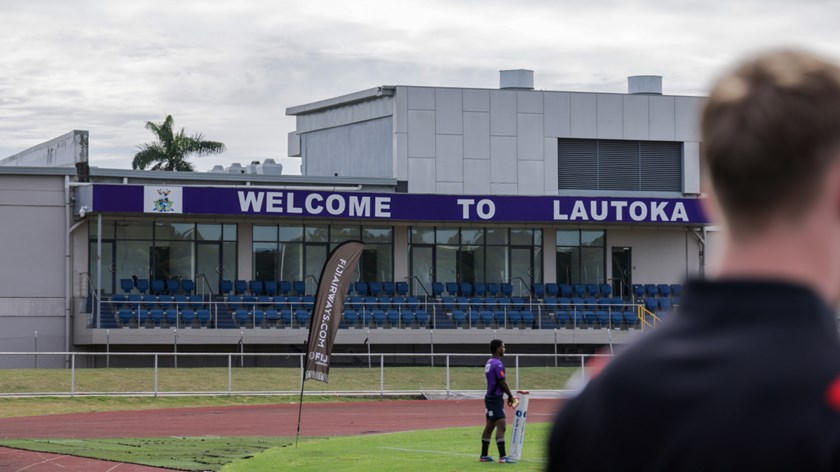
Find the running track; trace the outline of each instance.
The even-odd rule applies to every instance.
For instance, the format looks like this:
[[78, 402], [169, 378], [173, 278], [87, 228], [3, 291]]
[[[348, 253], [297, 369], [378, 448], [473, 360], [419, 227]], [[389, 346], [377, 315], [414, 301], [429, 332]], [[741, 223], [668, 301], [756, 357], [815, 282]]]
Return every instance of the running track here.
[[[0, 419], [0, 438], [104, 438], [182, 436], [295, 436], [298, 410], [297, 404], [283, 404], [128, 411], [23, 417]], [[483, 424], [483, 400], [411, 400], [403, 401], [304, 404], [301, 436], [326, 436], [353, 435], [465, 426], [475, 426], [478, 430]], [[161, 471], [162, 469], [42, 453], [37, 453], [0, 448], [0, 471], [26, 472], [54, 471], [127, 472]], [[530, 422], [550, 421], [563, 400], [549, 399], [531, 399], [528, 414]]]

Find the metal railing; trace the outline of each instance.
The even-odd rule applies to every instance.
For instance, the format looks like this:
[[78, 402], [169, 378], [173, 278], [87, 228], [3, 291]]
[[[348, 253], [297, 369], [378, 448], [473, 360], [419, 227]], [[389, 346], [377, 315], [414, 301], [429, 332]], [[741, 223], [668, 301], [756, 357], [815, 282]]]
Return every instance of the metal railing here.
[[[0, 363], [35, 356], [45, 358], [70, 356], [70, 368], [0, 368], [0, 397], [53, 396], [191, 396], [218, 395], [297, 395], [304, 370], [304, 354], [258, 353], [186, 353], [158, 352], [152, 353], [0, 352]], [[382, 354], [353, 353], [349, 354], [331, 354], [330, 384], [312, 381], [306, 383], [306, 393], [310, 395], [483, 395], [485, 384], [483, 368], [488, 358], [487, 354], [416, 354], [412, 353]], [[568, 390], [570, 381], [585, 378], [587, 360], [593, 357], [611, 357], [607, 354], [513, 354], [504, 357], [508, 381], [513, 390], [526, 388], [533, 392], [558, 394]]]

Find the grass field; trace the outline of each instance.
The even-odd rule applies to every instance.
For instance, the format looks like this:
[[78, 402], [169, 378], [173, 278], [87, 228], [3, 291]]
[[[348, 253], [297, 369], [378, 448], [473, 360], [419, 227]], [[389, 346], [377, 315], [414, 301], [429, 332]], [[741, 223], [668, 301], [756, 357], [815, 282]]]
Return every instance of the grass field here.
[[[272, 448], [251, 458], [238, 460], [222, 468], [223, 472], [262, 472], [285, 470], [320, 472], [327, 470], [338, 470], [352, 472], [381, 472], [431, 470], [440, 471], [458, 471], [486, 470], [493, 465], [479, 462], [481, 426], [471, 427], [384, 434], [358, 437], [342, 437], [323, 439], [312, 439], [301, 443], [297, 449], [290, 447]], [[544, 469], [544, 451], [549, 429], [547, 423], [537, 424], [528, 424], [523, 449], [523, 460], [514, 467], [519, 471], [540, 471]], [[498, 456], [495, 444], [491, 444], [490, 454], [497, 460]], [[507, 436], [510, 441], [510, 429]]]
[[[96, 392], [126, 393], [133, 392], [152, 392], [154, 388], [154, 370], [150, 368], [89, 368], [75, 370], [75, 393]], [[70, 393], [71, 377], [68, 369], [2, 369], [0, 373], [0, 394], [23, 394], [39, 392]], [[224, 368], [160, 368], [158, 376], [158, 392], [226, 392], [228, 388], [228, 370]], [[296, 368], [234, 368], [231, 373], [232, 391], [257, 392], [295, 392], [300, 386], [300, 370]], [[446, 367], [386, 367], [384, 371], [384, 389], [397, 391], [442, 390], [446, 388]], [[373, 368], [332, 366], [329, 384], [314, 382], [308, 383], [307, 391], [380, 391], [380, 369], [375, 364]], [[576, 371], [576, 367], [524, 367], [507, 369], [508, 381], [513, 389], [518, 374], [520, 386], [530, 389], [562, 389], [570, 376]], [[485, 388], [483, 369], [478, 367], [452, 367], [450, 371], [450, 390], [481, 390]]]
[[[474, 427], [431, 430], [359, 436], [302, 439], [297, 449], [293, 446], [294, 438], [235, 438], [227, 437], [183, 438], [101, 439], [1, 440], [0, 445], [34, 450], [189, 470], [222, 470], [226, 472], [254, 472], [284, 470], [321, 472], [327, 470], [371, 472], [412, 471], [430, 469], [444, 471], [460, 471], [483, 470], [492, 465], [478, 463], [481, 425]], [[518, 471], [541, 471], [544, 465], [544, 450], [549, 424], [528, 424], [523, 451], [523, 460], [515, 466]], [[496, 445], [491, 444], [491, 455], [498, 459]], [[510, 429], [507, 436], [510, 441]]]

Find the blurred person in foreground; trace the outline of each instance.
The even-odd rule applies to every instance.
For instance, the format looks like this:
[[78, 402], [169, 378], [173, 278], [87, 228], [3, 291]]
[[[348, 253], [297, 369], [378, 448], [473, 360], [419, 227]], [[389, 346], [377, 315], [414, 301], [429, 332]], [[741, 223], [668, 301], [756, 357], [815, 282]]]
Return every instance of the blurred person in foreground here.
[[743, 62], [716, 82], [702, 112], [702, 135], [704, 155], [713, 186], [712, 204], [723, 223], [725, 241], [720, 266], [710, 281], [689, 281], [684, 290], [681, 307], [667, 322], [612, 361], [576, 398], [568, 402], [557, 417], [549, 443], [548, 471], [743, 471], [840, 470], [840, 351], [833, 309], [840, 297], [840, 67], [808, 52], [787, 50], [765, 53]]

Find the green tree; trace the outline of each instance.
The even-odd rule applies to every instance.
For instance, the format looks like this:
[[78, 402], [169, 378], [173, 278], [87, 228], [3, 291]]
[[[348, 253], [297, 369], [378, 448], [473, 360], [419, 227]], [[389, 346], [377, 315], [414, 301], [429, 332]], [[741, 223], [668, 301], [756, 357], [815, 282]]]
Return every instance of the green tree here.
[[202, 134], [198, 133], [188, 137], [183, 128], [177, 133], [173, 132], [174, 119], [169, 114], [162, 123], [147, 122], [145, 127], [155, 135], [158, 141], [138, 146], [140, 150], [134, 156], [132, 164], [133, 169], [143, 169], [173, 171], [194, 171], [193, 165], [186, 159], [192, 155], [202, 156], [221, 153], [225, 151], [225, 145], [220, 142], [204, 140]]

